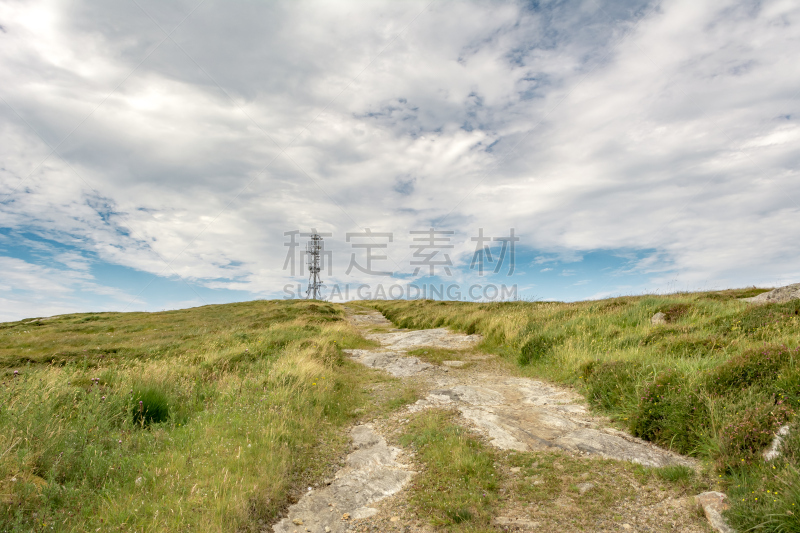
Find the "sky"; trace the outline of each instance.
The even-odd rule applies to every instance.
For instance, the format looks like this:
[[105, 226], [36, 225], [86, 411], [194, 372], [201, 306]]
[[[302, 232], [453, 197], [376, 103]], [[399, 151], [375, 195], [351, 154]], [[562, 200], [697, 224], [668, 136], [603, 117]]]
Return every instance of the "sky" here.
[[162, 310], [264, 298], [304, 297], [308, 281], [302, 252], [313, 230], [324, 236], [323, 296], [336, 302], [361, 297], [427, 297], [468, 300], [524, 299], [572, 301], [626, 295], [755, 286], [773, 287], [800, 281], [800, 68], [800, 4], [794, 1], [663, 0], [483, 1], [296, 1], [132, 0], [108, 2], [5, 0], [0, 4], [0, 321], [75, 312]]

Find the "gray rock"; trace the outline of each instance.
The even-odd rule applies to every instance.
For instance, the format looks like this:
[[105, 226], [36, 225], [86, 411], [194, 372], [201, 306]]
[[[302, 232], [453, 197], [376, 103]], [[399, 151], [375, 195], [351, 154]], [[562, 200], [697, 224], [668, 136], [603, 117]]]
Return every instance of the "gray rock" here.
[[769, 448], [762, 453], [763, 457], [766, 462], [772, 461], [780, 456], [780, 447], [783, 441], [783, 438], [789, 435], [790, 431], [790, 425], [784, 425], [779, 428]]
[[358, 349], [342, 350], [349, 355], [356, 361], [366, 366], [383, 370], [391, 374], [396, 377], [407, 377], [412, 376], [433, 368], [433, 365], [422, 361], [416, 357], [405, 357], [405, 352], [387, 351], [377, 351]]
[[587, 414], [583, 406], [571, 402], [580, 400], [577, 394], [535, 380], [523, 378], [500, 378], [484, 375], [478, 378], [479, 385], [458, 384], [450, 378], [452, 385], [448, 388], [432, 390], [426, 398], [408, 407], [411, 412], [440, 407], [450, 408], [454, 407], [499, 449], [525, 451], [559, 449], [637, 463], [645, 466], [658, 467], [677, 464], [693, 467], [694, 463], [688, 459], [611, 428], [599, 428]]
[[656, 325], [667, 324], [667, 317], [665, 313], [661, 312], [656, 312], [651, 319], [651, 324]]
[[800, 283], [797, 283], [774, 289], [768, 292], [762, 293], [754, 297], [748, 298], [743, 298], [742, 301], [754, 303], [784, 303], [796, 299], [800, 299]]
[[636, 438], [628, 436], [613, 435], [601, 430], [592, 428], [583, 428], [567, 433], [553, 440], [553, 444], [563, 449], [590, 454], [612, 459], [623, 460], [651, 467], [660, 467], [672, 465], [682, 465], [694, 467], [694, 463], [689, 459], [668, 451]]
[[360, 425], [353, 428], [351, 432], [352, 445], [354, 449], [370, 448], [380, 444], [382, 437], [376, 433], [368, 425]]
[[355, 519], [359, 519], [368, 518], [377, 514], [378, 514], [379, 510], [371, 507], [364, 506], [357, 509], [351, 513], [351, 518], [355, 520]]
[[578, 490], [581, 495], [583, 495], [587, 492], [593, 489], [595, 486], [594, 484], [589, 482], [584, 482], [586, 483], [581, 483], [577, 485]]
[[307, 492], [297, 503], [289, 508], [288, 515], [272, 528], [273, 533], [292, 533], [300, 523], [308, 533], [342, 533], [346, 530], [350, 520], [372, 516], [379, 511], [369, 505], [398, 492], [409, 482], [413, 474], [405, 466], [396, 460], [400, 450], [387, 445], [386, 441], [368, 425], [354, 427], [351, 434], [355, 450], [347, 456], [345, 467], [337, 473], [334, 481], [328, 486], [316, 491]]
[[382, 345], [397, 350], [411, 350], [426, 346], [450, 349], [456, 349], [467, 348], [475, 345], [482, 339], [482, 335], [467, 335], [454, 333], [445, 328], [404, 331], [382, 334], [371, 334], [365, 335], [368, 339], [377, 340]]
[[714, 530], [720, 533], [736, 533], [726, 522], [721, 513], [729, 508], [726, 495], [720, 492], [712, 491], [702, 493], [696, 496], [696, 500], [703, 509], [707, 519]]

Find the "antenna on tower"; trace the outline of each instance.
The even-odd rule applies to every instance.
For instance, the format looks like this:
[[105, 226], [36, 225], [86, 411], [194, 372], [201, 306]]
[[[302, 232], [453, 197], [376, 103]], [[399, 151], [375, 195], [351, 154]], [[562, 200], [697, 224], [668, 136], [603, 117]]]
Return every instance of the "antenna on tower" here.
[[307, 264], [309, 272], [309, 285], [307, 291], [307, 298], [316, 300], [321, 294], [322, 281], [319, 275], [321, 268], [320, 264], [321, 252], [323, 245], [323, 239], [319, 234], [313, 233], [307, 244], [306, 248]]

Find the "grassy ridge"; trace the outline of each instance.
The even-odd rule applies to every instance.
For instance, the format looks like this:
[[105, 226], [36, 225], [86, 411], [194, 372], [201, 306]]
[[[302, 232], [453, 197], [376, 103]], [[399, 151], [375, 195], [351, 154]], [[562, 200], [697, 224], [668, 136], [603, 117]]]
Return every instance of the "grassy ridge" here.
[[[131, 531], [256, 531], [271, 521], [307, 486], [321, 480], [345, 449], [346, 439], [338, 429], [354, 420], [356, 408], [382, 409], [364, 390], [369, 381], [382, 379], [353, 366], [342, 357], [340, 348], [366, 346], [366, 342], [344, 319], [339, 306], [303, 301], [259, 301], [159, 313], [115, 313], [67, 315], [46, 319], [0, 324], [0, 531]], [[402, 401], [402, 389], [382, 398], [392, 404]]]
[[[482, 348], [517, 362], [522, 373], [573, 385], [585, 394], [591, 405], [643, 438], [708, 461], [728, 485], [733, 507], [728, 516], [741, 531], [758, 525], [766, 531], [800, 531], [800, 477], [796, 466], [800, 453], [800, 438], [792, 437], [784, 446], [785, 457], [766, 465], [760, 455], [780, 425], [793, 422], [800, 403], [800, 301], [756, 306], [739, 301], [741, 297], [756, 295], [762, 290], [746, 289], [717, 292], [634, 297], [575, 303], [535, 302], [475, 303], [422, 301], [378, 301], [371, 304], [402, 328], [448, 327], [468, 333], [481, 333], [484, 337]], [[667, 314], [667, 325], [652, 325], [650, 319], [657, 311]]]

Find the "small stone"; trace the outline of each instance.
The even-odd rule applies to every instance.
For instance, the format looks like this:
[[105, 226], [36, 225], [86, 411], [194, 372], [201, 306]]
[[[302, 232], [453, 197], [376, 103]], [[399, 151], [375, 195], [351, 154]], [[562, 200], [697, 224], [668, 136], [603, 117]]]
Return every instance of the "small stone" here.
[[654, 314], [652, 318], [651, 319], [651, 324], [656, 325], [666, 324], [667, 323], [667, 319], [666, 314], [662, 312], [657, 312], [659, 313]]
[[711, 491], [702, 493], [696, 496], [697, 502], [703, 509], [707, 519], [713, 530], [722, 533], [733, 533], [734, 530], [729, 526], [721, 513], [729, 508], [726, 495], [720, 492]]
[[591, 490], [595, 487], [593, 483], [586, 482], [588, 483], [582, 483], [577, 485], [580, 494], [582, 495]]
[[143, 480], [143, 479], [140, 475], [135, 481], [135, 483], [137, 486], [142, 484]]
[[790, 425], [785, 425], [780, 427], [774, 437], [770, 447], [766, 450], [762, 454], [765, 461], [769, 462], [777, 458], [781, 455], [780, 450], [784, 437], [788, 436], [790, 432]]
[[624, 523], [623, 522], [622, 527], [623, 529], [628, 530], [632, 529], [632, 526], [630, 524]]
[[303, 525], [303, 520], [298, 518], [296, 518], [292, 520], [293, 524], [298, 525]]
[[344, 521], [346, 521], [350, 519], [350, 514], [348, 513], [344, 513], [341, 519]]
[[512, 467], [510, 470], [511, 473], [519, 473], [521, 471], [521, 467]]
[[397, 522], [401, 519], [397, 516], [394, 516], [390, 518], [391, 523], [392, 522]]
[[329, 526], [325, 526], [325, 531], [326, 533], [330, 533], [331, 531], [331, 530]]

